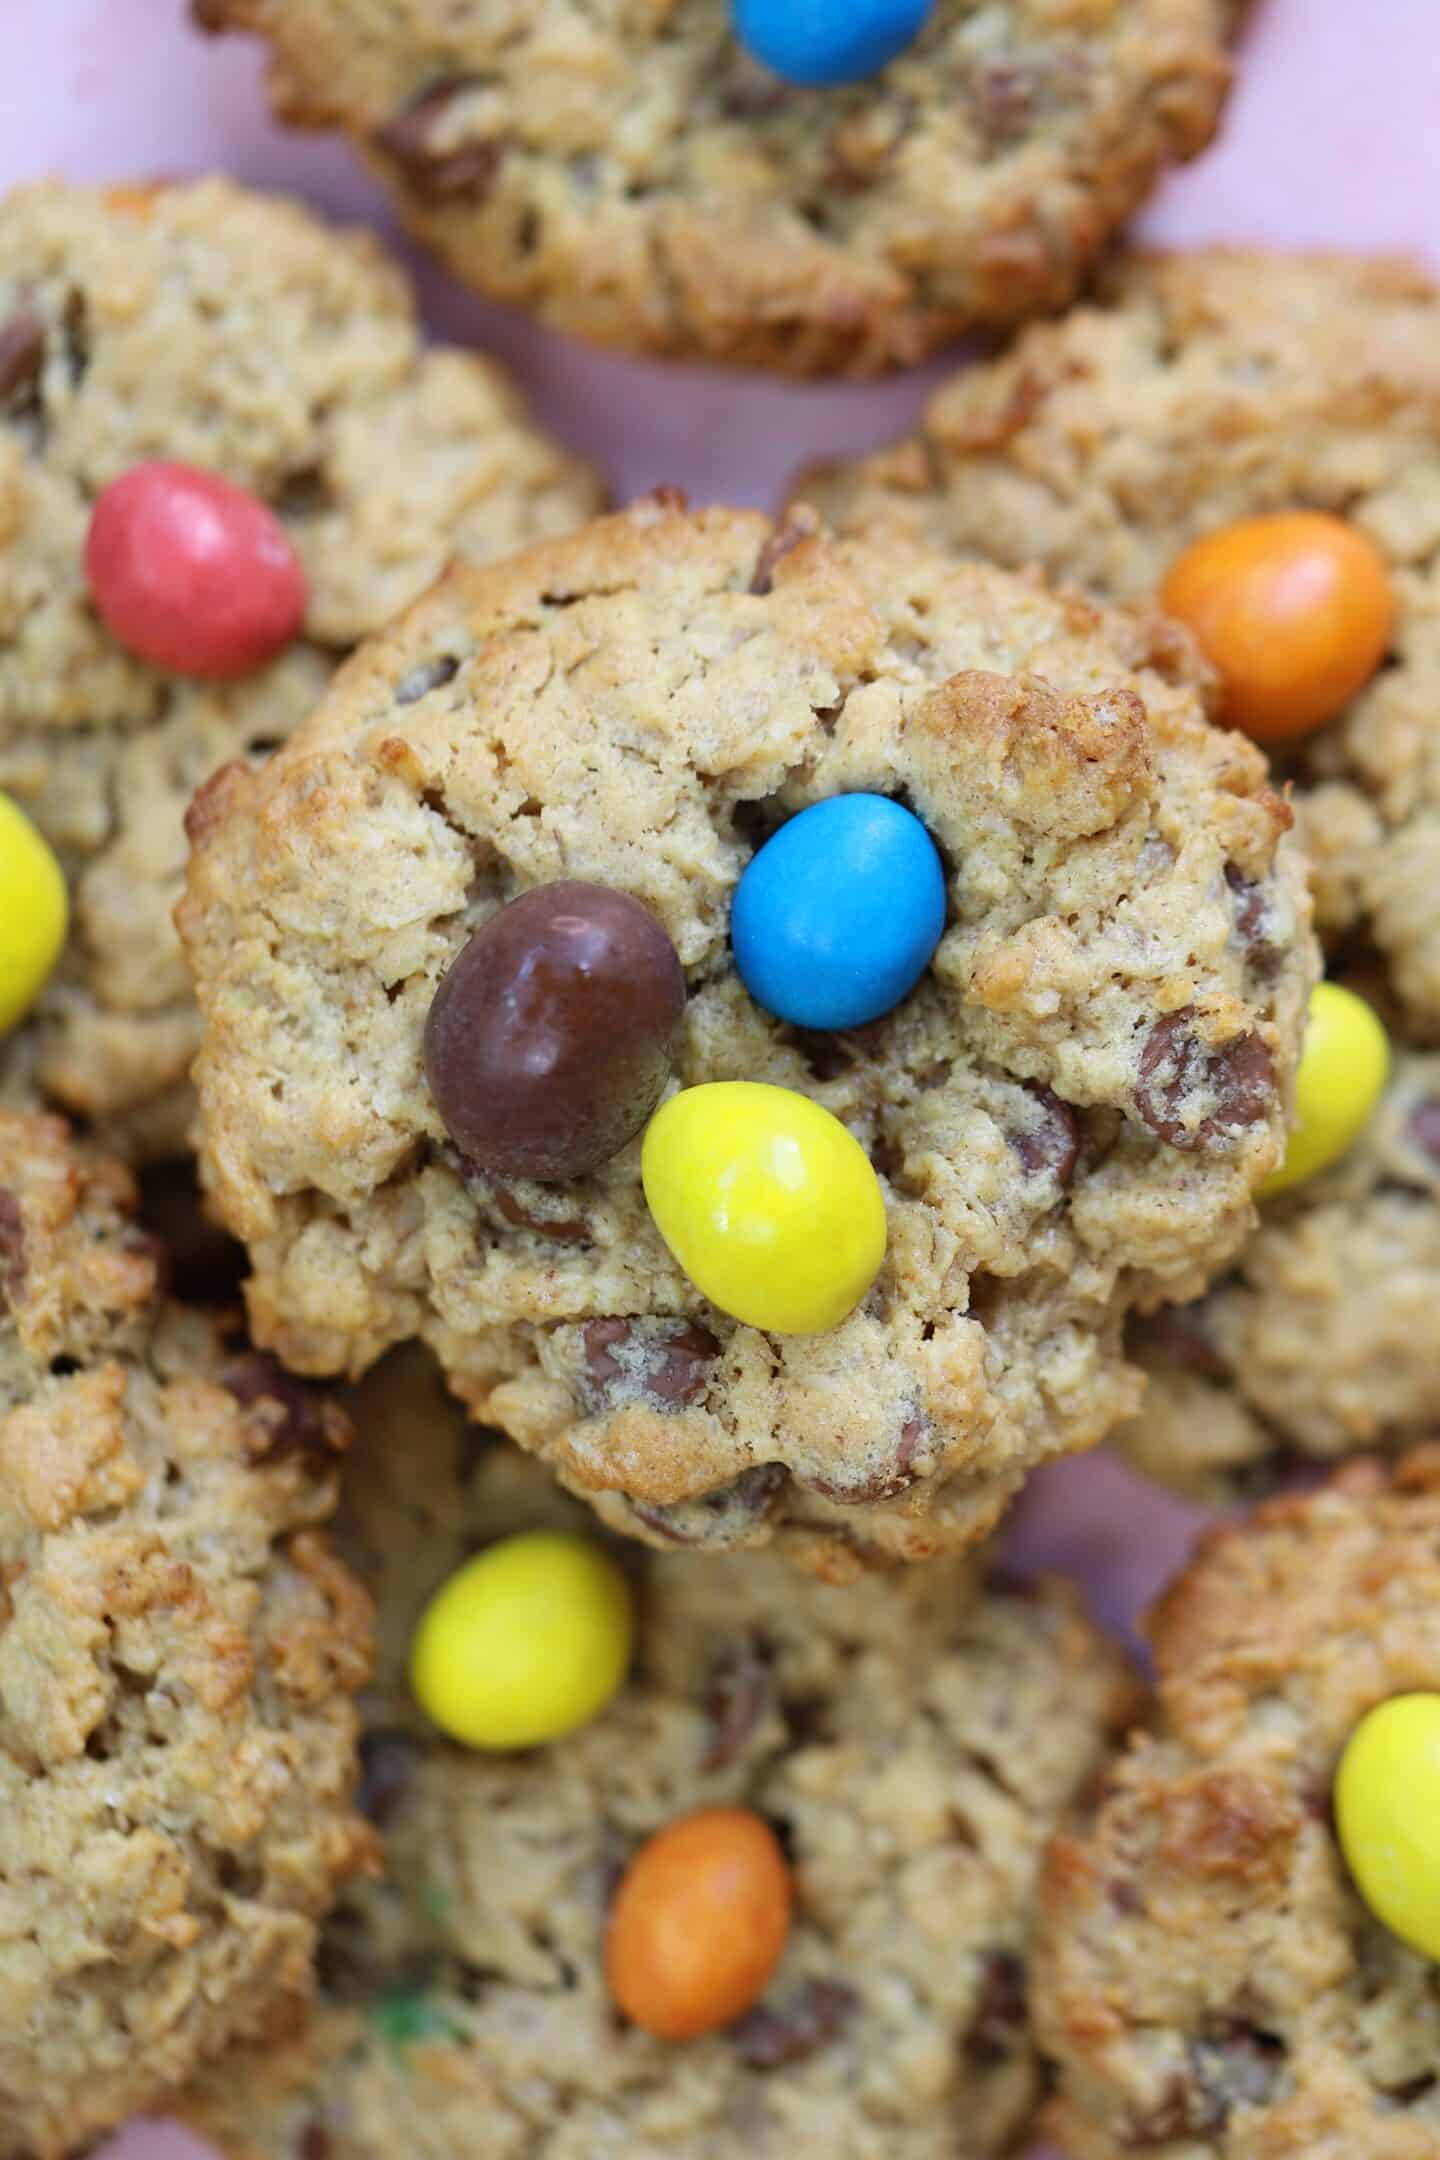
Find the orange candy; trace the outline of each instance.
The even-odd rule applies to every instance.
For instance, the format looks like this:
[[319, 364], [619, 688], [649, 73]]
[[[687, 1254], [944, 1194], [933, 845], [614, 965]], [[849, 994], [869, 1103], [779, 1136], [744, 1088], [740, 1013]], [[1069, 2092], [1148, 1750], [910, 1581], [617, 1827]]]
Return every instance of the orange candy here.
[[1316, 512], [1292, 512], [1249, 518], [1219, 529], [1192, 544], [1172, 565], [1161, 591], [1161, 604], [1189, 628], [1224, 681], [1224, 720], [1263, 742], [1304, 735], [1330, 718], [1370, 679], [1385, 654], [1396, 609], [1386, 564], [1371, 540], [1339, 518]]
[[743, 1809], [710, 1809], [677, 1820], [649, 1840], [635, 1856], [614, 1897], [606, 1949], [607, 1979], [615, 2002], [633, 2023], [660, 2039], [686, 2040], [729, 2024], [751, 2006], [767, 1985], [784, 1953], [794, 1895], [789, 1869], [775, 1835], [758, 1815]]

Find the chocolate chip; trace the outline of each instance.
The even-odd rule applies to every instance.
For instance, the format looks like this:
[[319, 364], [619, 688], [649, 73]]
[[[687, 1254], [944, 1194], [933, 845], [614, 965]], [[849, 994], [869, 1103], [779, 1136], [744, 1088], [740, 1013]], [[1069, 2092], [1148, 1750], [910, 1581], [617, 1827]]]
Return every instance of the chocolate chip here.
[[415, 702], [433, 690], [451, 681], [459, 671], [459, 661], [452, 656], [440, 656], [409, 671], [397, 686], [393, 694], [395, 703], [403, 705]]
[[328, 2132], [320, 2122], [312, 2122], [303, 2132], [300, 2149], [300, 2160], [332, 2160], [333, 2144]]
[[788, 1471], [780, 1463], [766, 1463], [743, 1471], [736, 1479], [697, 1500], [660, 1507], [631, 1500], [628, 1506], [636, 1519], [674, 1543], [687, 1546], [732, 1542], [769, 1511], [772, 1501], [787, 1481]]
[[482, 202], [491, 191], [505, 156], [505, 144], [489, 137], [460, 142], [447, 150], [436, 143], [436, 129], [457, 99], [476, 86], [474, 78], [458, 77], [437, 83], [421, 93], [372, 136], [372, 143], [398, 165], [410, 190], [424, 203]]
[[1416, 1103], [1409, 1114], [1408, 1127], [1412, 1142], [1439, 1167], [1440, 1165], [1440, 1100], [1429, 1098]]
[[23, 1216], [17, 1196], [11, 1189], [0, 1187], [0, 1293], [8, 1304], [13, 1304], [23, 1292], [27, 1273], [26, 1243]]
[[379, 1728], [362, 1733], [359, 1744], [360, 1774], [356, 1803], [367, 1820], [382, 1828], [391, 1820], [410, 1786], [418, 1760], [417, 1745], [411, 1736], [399, 1729]]
[[996, 1948], [985, 1954], [976, 2007], [962, 2042], [967, 2060], [978, 2069], [993, 2068], [1014, 2054], [1027, 2026], [1026, 1968], [1022, 1959], [1010, 1950]]
[[61, 316], [61, 336], [67, 371], [72, 387], [78, 387], [88, 372], [92, 350], [92, 342], [89, 305], [83, 292], [75, 289], [67, 298]]
[[286, 1371], [267, 1353], [250, 1351], [228, 1361], [220, 1373], [221, 1383], [242, 1405], [263, 1407], [267, 1437], [256, 1459], [273, 1462], [300, 1452], [328, 1455], [333, 1445], [333, 1426], [325, 1400]]
[[919, 1415], [909, 1418], [901, 1429], [893, 1461], [870, 1468], [868, 1473], [849, 1479], [811, 1477], [805, 1480], [807, 1488], [842, 1505], [862, 1505], [896, 1498], [916, 1481], [915, 1460], [929, 1431], [928, 1420]]
[[1046, 1086], [1030, 1082], [1025, 1089], [1035, 1109], [1026, 1125], [1008, 1136], [1025, 1170], [1033, 1177], [1052, 1173], [1062, 1188], [1070, 1186], [1079, 1156], [1079, 1126], [1072, 1108]]
[[1033, 115], [1035, 86], [1031, 72], [1012, 65], [999, 63], [978, 67], [971, 79], [972, 108], [979, 134], [988, 146], [996, 147], [1015, 142], [1026, 133]]
[[494, 1184], [492, 1190], [496, 1207], [508, 1224], [560, 1242], [589, 1242], [589, 1227], [583, 1218], [563, 1214], [545, 1215], [523, 1207], [510, 1190], [502, 1185]]
[[796, 100], [798, 90], [757, 62], [741, 48], [737, 48], [729, 78], [719, 92], [720, 107], [727, 116], [747, 120], [771, 116], [784, 110]]
[[1127, 2147], [1143, 2149], [1183, 2138], [1213, 2137], [1223, 2130], [1236, 2107], [1268, 2105], [1283, 2072], [1286, 2052], [1284, 2042], [1244, 2020], [1211, 2019], [1187, 2045], [1191, 2072], [1172, 2071], [1155, 2105], [1130, 2120], [1121, 2139]]
[[749, 589], [751, 595], [766, 595], [772, 590], [774, 572], [780, 561], [816, 532], [818, 522], [814, 514], [802, 508], [788, 515], [775, 526], [759, 551]]
[[1152, 1027], [1142, 1050], [1134, 1100], [1137, 1114], [1166, 1143], [1180, 1149], [1192, 1149], [1227, 1140], [1237, 1131], [1265, 1119], [1274, 1100], [1274, 1073], [1270, 1054], [1257, 1034], [1247, 1032], [1214, 1050], [1204, 1047], [1194, 1030], [1192, 1008], [1162, 1018]]
[[1259, 883], [1246, 878], [1234, 863], [1227, 863], [1224, 872], [1227, 885], [1234, 897], [1234, 920], [1237, 933], [1248, 945], [1261, 945], [1268, 942], [1269, 908], [1265, 888]]
[[1131, 1314], [1126, 1325], [1126, 1349], [1131, 1355], [1143, 1358], [1151, 1357], [1206, 1378], [1225, 1380], [1228, 1368], [1205, 1331], [1202, 1304], [1162, 1306], [1150, 1314]]
[[583, 1332], [587, 1371], [584, 1391], [593, 1409], [609, 1408], [619, 1396], [637, 1395], [659, 1409], [680, 1409], [694, 1401], [705, 1389], [708, 1367], [720, 1351], [719, 1341], [698, 1322], [679, 1320], [647, 1325], [619, 1317], [586, 1322]]
[[856, 1992], [845, 1984], [816, 1977], [805, 1980], [779, 2005], [762, 2004], [746, 2014], [730, 2030], [730, 2039], [747, 2068], [769, 2070], [804, 2061], [837, 2037], [860, 2004]]
[[731, 1647], [718, 1658], [712, 1670], [703, 1705], [711, 1726], [711, 1737], [701, 1761], [702, 1770], [710, 1772], [730, 1766], [771, 1707], [773, 1688], [769, 1654], [764, 1644], [754, 1639]]
[[37, 383], [43, 366], [46, 342], [45, 322], [33, 306], [22, 299], [0, 326], [0, 404], [23, 403]]

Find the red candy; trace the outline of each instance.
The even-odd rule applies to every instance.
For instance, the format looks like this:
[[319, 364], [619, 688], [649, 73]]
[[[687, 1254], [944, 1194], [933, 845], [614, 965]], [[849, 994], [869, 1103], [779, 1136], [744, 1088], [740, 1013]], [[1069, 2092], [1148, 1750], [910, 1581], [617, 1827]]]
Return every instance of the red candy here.
[[140, 658], [183, 675], [218, 678], [249, 674], [281, 651], [301, 627], [307, 599], [305, 573], [281, 524], [257, 498], [213, 473], [173, 462], [155, 461], [135, 466], [104, 489], [94, 504], [85, 546], [85, 570], [97, 610], [115, 639]]

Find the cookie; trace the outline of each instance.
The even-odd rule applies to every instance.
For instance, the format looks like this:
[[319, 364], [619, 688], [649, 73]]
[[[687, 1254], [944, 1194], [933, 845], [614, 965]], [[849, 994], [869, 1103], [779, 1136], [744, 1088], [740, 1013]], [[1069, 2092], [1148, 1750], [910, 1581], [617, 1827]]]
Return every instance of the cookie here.
[[[337, 232], [291, 203], [211, 180], [184, 186], [95, 190], [42, 184], [0, 203], [0, 784], [29, 812], [59, 856], [73, 889], [70, 946], [36, 1013], [0, 1056], [0, 1095], [17, 1105], [50, 1099], [135, 1157], [179, 1152], [193, 1104], [184, 1083], [199, 1031], [171, 920], [184, 866], [183, 807], [219, 763], [273, 749], [320, 696], [340, 654], [418, 594], [456, 550], [486, 558], [566, 527], [597, 507], [593, 477], [539, 436], [499, 369], [475, 355], [421, 349], [408, 287], [368, 235]], [[303, 636], [263, 671], [226, 683], [179, 677], [135, 659], [106, 630], [89, 601], [82, 554], [96, 492], [139, 463], [158, 458], [214, 469], [273, 507], [304, 564], [310, 592]]]
[[60, 1121], [0, 1112], [0, 1881], [0, 2154], [7, 2160], [54, 2160], [158, 2097], [231, 2041], [257, 2032], [279, 2004], [291, 2026], [310, 1983], [317, 1920], [345, 1878], [372, 1860], [373, 1833], [352, 1809], [357, 1723], [352, 1697], [370, 1665], [370, 1605], [319, 1529], [335, 1501], [334, 1455], [349, 1431], [344, 1416], [161, 1294], [157, 1247], [129, 1221], [134, 1189], [119, 1163], [76, 1151]]
[[[942, 2160], [1007, 2152], [1035, 2107], [1042, 2079], [1025, 2020], [1025, 1970], [1034, 1880], [1045, 1835], [1102, 1761], [1134, 1695], [1122, 1663], [1059, 1590], [984, 1590], [967, 1560], [834, 1586], [800, 1583], [774, 1556], [741, 1554], [706, 1562], [627, 1547], [642, 1614], [632, 1678], [594, 1723], [549, 1747], [512, 1756], [467, 1753], [426, 1730], [403, 1688], [404, 1662], [420, 1606], [451, 1568], [496, 1535], [582, 1518], [528, 1457], [463, 1422], [411, 1350], [383, 1365], [361, 1392], [363, 1438], [347, 1480], [347, 1550], [379, 1590], [382, 1680], [369, 1699], [365, 1794], [387, 1842], [386, 1877], [347, 1897], [326, 1934], [320, 2014], [291, 2050], [222, 2067], [182, 2111], [231, 2160], [378, 2160], [399, 2150], [454, 2160], [495, 2160], [543, 2150], [553, 2160], [659, 2153], [728, 2160], [738, 2150], [842, 2160]], [[758, 2003], [725, 2031], [662, 2042], [616, 2016], [601, 1961], [617, 1876], [646, 1838], [679, 1816], [707, 1807], [754, 1809], [781, 1833], [797, 1891], [785, 1961]]]
[[1293, 781], [1302, 837], [1315, 863], [1318, 924], [1332, 945], [1368, 938], [1382, 950], [1418, 1040], [1440, 1040], [1440, 746], [1434, 653], [1440, 594], [1440, 297], [1420, 271], [1397, 261], [1205, 252], [1169, 258], [1132, 257], [1113, 266], [1095, 303], [1026, 333], [1000, 361], [958, 375], [932, 399], [921, 434], [873, 458], [804, 475], [798, 486], [846, 531], [879, 527], [1010, 565], [1034, 564], [1107, 600], [1153, 595], [1174, 559], [1197, 535], [1242, 517], [1300, 508], [1336, 513], [1370, 539], [1387, 562], [1398, 609], [1387, 665], [1334, 719], [1280, 762], [1278, 776]]
[[[182, 929], [207, 1025], [198, 1067], [210, 1198], [251, 1251], [250, 1311], [260, 1339], [298, 1372], [358, 1372], [407, 1336], [429, 1340], [472, 1413], [507, 1430], [620, 1527], [649, 1540], [719, 1548], [783, 1538], [806, 1565], [835, 1570], [866, 1556], [921, 1558], [982, 1535], [1039, 1458], [1098, 1439], [1137, 1399], [1117, 1338], [1129, 1304], [1198, 1293], [1249, 1230], [1253, 1187], [1277, 1159], [1311, 966], [1303, 869], [1254, 747], [1209, 727], [1185, 646], [1159, 618], [1102, 613], [1018, 579], [899, 548], [828, 543], [812, 524], [652, 501], [487, 571], [460, 570], [356, 658], [310, 723], [264, 770], [224, 772], [196, 800]], [[689, 989], [672, 1069], [679, 1082], [762, 1082], [807, 1096], [843, 1122], [880, 1174], [887, 1255], [868, 1294], [841, 1324], [785, 1335], [737, 1324], [698, 1293], [646, 1211], [637, 1142], [587, 1176], [547, 1183], [483, 1172], [451, 1143], [426, 1080], [423, 1043], [436, 987], [474, 931], [515, 895], [559, 878], [613, 886], [652, 911], [683, 962]], [[947, 869], [949, 926], [920, 985], [889, 1014], [857, 1030], [817, 1033], [779, 1023], [746, 996], [730, 959], [730, 900], [759, 842], [805, 806], [858, 791], [901, 798], [927, 826]]]
[[[285, 120], [346, 131], [393, 194], [404, 221], [464, 279], [570, 333], [642, 354], [693, 357], [798, 375], [872, 375], [914, 362], [954, 335], [1064, 305], [1108, 236], [1148, 194], [1165, 167], [1206, 147], [1229, 85], [1225, 42], [1244, 10], [1237, 0], [935, 0], [918, 35], [886, 65], [842, 86], [802, 87], [761, 64], [736, 33], [728, 0], [638, 0], [597, 12], [562, 4], [440, 12], [423, 0], [194, 0], [202, 28], [256, 30], [272, 48], [271, 97]], [[812, 8], [797, 33], [846, 34], [843, 13]]]
[[1382, 1927], [1352, 1886], [1329, 1807], [1338, 1762], [1359, 1721], [1389, 1697], [1440, 1685], [1440, 1459], [1432, 1448], [1389, 1470], [1354, 1464], [1327, 1490], [1270, 1503], [1252, 1523], [1215, 1533], [1151, 1618], [1160, 1697], [1159, 1729], [1136, 1741], [1109, 1778], [1092, 1827], [1057, 1838], [1046, 1868], [1032, 1999], [1041, 2041], [1061, 2066], [1051, 2134], [1073, 2160], [1105, 2160], [1124, 2154], [1245, 2160], [1261, 2155], [1427, 2160], [1440, 2149], [1440, 2000], [1435, 1966]]
[[1303, 1460], [1334, 1458], [1363, 1449], [1400, 1450], [1440, 1428], [1440, 1364], [1434, 1352], [1433, 1319], [1440, 1296], [1440, 1055], [1401, 1046], [1380, 1108], [1360, 1141], [1334, 1169], [1265, 1204], [1260, 1227], [1234, 1266], [1201, 1301], [1131, 1318], [1127, 1345], [1149, 1377], [1141, 1413], [1111, 1437], [1140, 1467], [1165, 1481], [1216, 1499]]

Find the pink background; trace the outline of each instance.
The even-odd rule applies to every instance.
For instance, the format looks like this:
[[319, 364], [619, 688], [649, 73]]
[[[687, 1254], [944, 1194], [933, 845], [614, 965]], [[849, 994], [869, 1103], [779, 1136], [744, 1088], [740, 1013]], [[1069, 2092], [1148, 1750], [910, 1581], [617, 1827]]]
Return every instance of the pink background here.
[[[1440, 266], [1440, 7], [1422, 0], [1257, 0], [1238, 85], [1220, 145], [1166, 188], [1140, 226], [1146, 237], [1181, 246], [1216, 241], [1414, 250]], [[0, 0], [0, 82], [6, 89], [0, 185], [47, 174], [79, 180], [194, 174], [217, 168], [249, 182], [290, 188], [326, 210], [392, 229], [381, 197], [337, 141], [278, 134], [265, 113], [258, 51], [239, 39], [207, 41], [188, 29], [181, 0]], [[445, 336], [486, 345], [514, 364], [552, 427], [605, 466], [620, 497], [663, 481], [687, 488], [693, 497], [772, 505], [790, 467], [814, 453], [863, 450], [906, 425], [938, 370], [877, 387], [801, 389], [592, 355], [460, 293], [435, 271], [423, 272], [427, 318]], [[1197, 1519], [1180, 1506], [1144, 1493], [1104, 1458], [1061, 1466], [1037, 1480], [1014, 1526], [1013, 1552], [1025, 1565], [1050, 1564], [1081, 1576], [1102, 1619], [1123, 1630], [1181, 1557]], [[101, 2160], [197, 2160], [203, 2149], [177, 2132], [138, 2126], [106, 2148]]]

